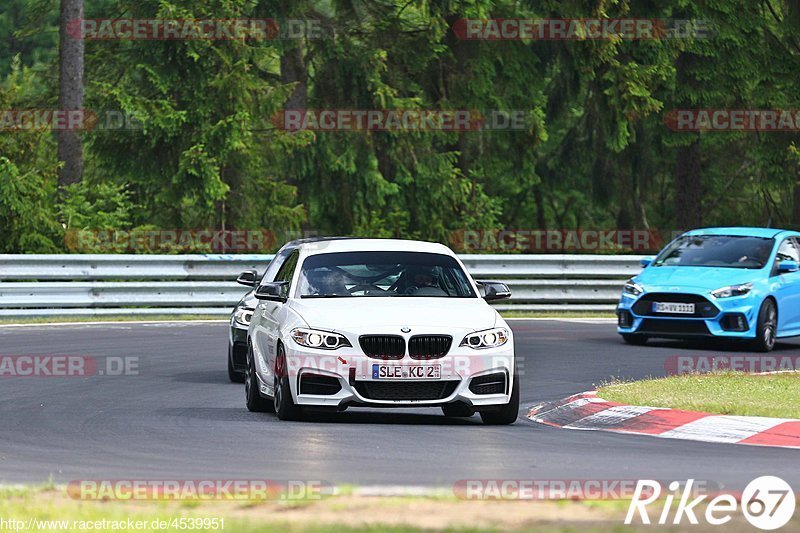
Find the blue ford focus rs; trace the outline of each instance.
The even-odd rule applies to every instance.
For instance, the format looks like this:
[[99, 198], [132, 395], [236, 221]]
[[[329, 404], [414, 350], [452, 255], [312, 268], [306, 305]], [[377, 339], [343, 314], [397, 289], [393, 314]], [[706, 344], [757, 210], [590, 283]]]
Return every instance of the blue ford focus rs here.
[[713, 337], [746, 340], [758, 351], [770, 351], [778, 338], [800, 336], [800, 232], [760, 228], [711, 228], [689, 231], [673, 241], [654, 259], [642, 259], [643, 271], [625, 284], [617, 310], [618, 331], [627, 343], [640, 345], [652, 337], [669, 338]]

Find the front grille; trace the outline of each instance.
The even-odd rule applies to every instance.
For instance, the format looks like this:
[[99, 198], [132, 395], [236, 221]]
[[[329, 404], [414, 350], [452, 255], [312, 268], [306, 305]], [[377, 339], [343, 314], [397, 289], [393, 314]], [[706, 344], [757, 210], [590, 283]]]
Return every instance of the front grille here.
[[408, 345], [409, 355], [414, 359], [433, 359], [442, 357], [448, 353], [452, 343], [452, 337], [448, 335], [417, 335], [410, 338]]
[[[718, 308], [703, 296], [692, 294], [666, 293], [648, 293], [640, 298], [633, 306], [634, 313], [639, 316], [676, 317], [683, 318], [687, 317], [702, 318], [711, 318], [716, 317], [719, 313]], [[654, 302], [695, 303], [695, 313], [692, 315], [683, 314], [655, 313], [652, 309]]]
[[366, 355], [373, 358], [384, 359], [402, 359], [405, 353], [405, 338], [395, 335], [363, 335], [359, 337], [359, 344]]
[[704, 321], [692, 320], [677, 320], [671, 319], [667, 320], [649, 319], [644, 319], [640, 327], [635, 333], [659, 335], [659, 334], [680, 336], [685, 335], [709, 335], [710, 333]]
[[300, 379], [299, 394], [322, 395], [333, 395], [337, 393], [341, 390], [341, 385], [338, 379], [332, 377], [309, 373], [303, 373]]
[[502, 372], [490, 374], [476, 377], [472, 379], [469, 386], [469, 390], [475, 394], [505, 394], [507, 389], [506, 384], [506, 374]]
[[444, 399], [453, 394], [459, 382], [454, 381], [357, 381], [355, 387], [361, 396], [368, 399], [404, 401], [411, 400], [433, 400]]

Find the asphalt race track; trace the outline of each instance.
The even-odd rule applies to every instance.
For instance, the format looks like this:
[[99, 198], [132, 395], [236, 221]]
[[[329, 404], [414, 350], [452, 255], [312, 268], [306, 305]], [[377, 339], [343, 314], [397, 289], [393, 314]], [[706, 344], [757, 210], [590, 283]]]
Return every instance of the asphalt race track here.
[[[0, 355], [40, 354], [139, 357], [139, 374], [121, 377], [0, 377], [0, 483], [42, 482], [52, 477], [58, 484], [80, 479], [243, 479], [308, 480], [363, 485], [418, 485], [448, 487], [463, 479], [698, 479], [716, 482], [726, 488], [739, 489], [758, 476], [772, 474], [800, 487], [800, 451], [724, 444], [714, 444], [605, 433], [564, 430], [538, 425], [523, 419], [508, 427], [483, 427], [479, 418], [447, 420], [438, 409], [349, 410], [343, 413], [318, 415], [305, 422], [279, 422], [274, 415], [250, 413], [245, 409], [243, 385], [229, 383], [225, 370], [227, 323], [140, 324], [107, 325], [73, 325], [0, 328]], [[522, 374], [521, 391], [523, 409], [534, 403], [584, 391], [612, 377], [637, 378], [664, 373], [665, 359], [675, 355], [719, 355], [733, 352], [735, 348], [662, 341], [641, 348], [623, 344], [609, 323], [522, 320], [513, 322]], [[800, 341], [778, 345], [776, 355], [800, 355]]]

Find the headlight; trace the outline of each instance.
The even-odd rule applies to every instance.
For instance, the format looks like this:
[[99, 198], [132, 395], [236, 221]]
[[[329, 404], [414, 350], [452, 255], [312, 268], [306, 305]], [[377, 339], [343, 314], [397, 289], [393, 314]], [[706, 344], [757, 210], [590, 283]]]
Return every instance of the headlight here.
[[716, 298], [727, 298], [736, 296], [740, 296], [744, 295], [748, 293], [752, 290], [752, 283], [747, 283], [725, 287], [712, 291], [710, 294]]
[[291, 335], [295, 342], [302, 346], [319, 349], [334, 350], [343, 347], [352, 347], [347, 338], [342, 335], [330, 332], [311, 329], [297, 328], [291, 331]]
[[498, 347], [503, 345], [508, 341], [509, 333], [507, 329], [503, 328], [496, 328], [477, 332], [467, 335], [462, 341], [460, 346], [467, 346], [474, 349], [482, 349]]
[[641, 295], [644, 291], [643, 287], [631, 280], [629, 280], [623, 287], [623, 293], [629, 295], [633, 296], [637, 296]]
[[240, 325], [245, 327], [249, 327], [252, 317], [254, 310], [247, 308], [240, 308], [235, 311], [234, 315], [234, 319], [236, 323]]

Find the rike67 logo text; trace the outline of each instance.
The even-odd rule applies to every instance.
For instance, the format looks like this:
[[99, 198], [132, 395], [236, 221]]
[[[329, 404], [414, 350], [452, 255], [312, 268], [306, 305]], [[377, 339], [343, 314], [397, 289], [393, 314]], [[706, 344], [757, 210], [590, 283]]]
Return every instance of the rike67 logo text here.
[[[731, 494], [719, 494], [708, 501], [709, 495], [705, 494], [695, 497], [694, 480], [690, 478], [683, 486], [676, 480], [668, 485], [669, 492], [662, 498], [662, 487], [659, 482], [652, 480], [639, 480], [625, 519], [625, 524], [629, 525], [635, 522], [680, 525], [685, 518], [692, 525], [699, 525], [698, 514], [710, 525], [724, 525], [731, 521], [735, 514], [741, 512], [750, 524], [762, 530], [775, 530], [787, 524], [794, 514], [796, 498], [792, 488], [783, 479], [773, 476], [762, 476], [750, 482], [739, 498]], [[651, 519], [650, 510], [661, 511]], [[677, 505], [673, 513], [673, 505], [677, 499]]]

